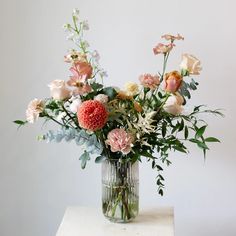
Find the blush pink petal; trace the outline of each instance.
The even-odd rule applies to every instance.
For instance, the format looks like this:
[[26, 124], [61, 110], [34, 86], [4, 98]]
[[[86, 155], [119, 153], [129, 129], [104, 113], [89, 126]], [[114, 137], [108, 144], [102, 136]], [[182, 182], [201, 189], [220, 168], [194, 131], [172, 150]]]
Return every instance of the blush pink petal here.
[[119, 151], [123, 153], [124, 154], [128, 154], [131, 150], [133, 139], [132, 135], [128, 133], [123, 129], [121, 128], [122, 129], [116, 128], [118, 129], [113, 129], [113, 130], [109, 132], [106, 142], [107, 145], [111, 145], [110, 146], [112, 152], [117, 152]]

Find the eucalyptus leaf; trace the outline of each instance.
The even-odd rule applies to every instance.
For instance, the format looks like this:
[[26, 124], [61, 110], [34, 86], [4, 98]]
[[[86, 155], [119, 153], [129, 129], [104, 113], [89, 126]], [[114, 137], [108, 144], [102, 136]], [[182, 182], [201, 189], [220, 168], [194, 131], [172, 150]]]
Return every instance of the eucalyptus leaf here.
[[80, 156], [79, 160], [81, 160], [81, 167], [83, 170], [86, 166], [87, 162], [88, 161], [90, 160], [90, 156], [88, 152], [87, 151], [83, 151], [85, 152]]

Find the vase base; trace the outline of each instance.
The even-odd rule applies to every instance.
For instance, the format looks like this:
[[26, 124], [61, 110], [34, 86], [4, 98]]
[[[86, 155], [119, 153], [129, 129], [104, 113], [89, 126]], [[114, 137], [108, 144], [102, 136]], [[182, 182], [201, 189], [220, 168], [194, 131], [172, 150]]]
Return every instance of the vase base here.
[[112, 217], [104, 216], [106, 219], [113, 223], [125, 224], [128, 223], [132, 222], [135, 218], [126, 219], [124, 220], [125, 219], [116, 218]]

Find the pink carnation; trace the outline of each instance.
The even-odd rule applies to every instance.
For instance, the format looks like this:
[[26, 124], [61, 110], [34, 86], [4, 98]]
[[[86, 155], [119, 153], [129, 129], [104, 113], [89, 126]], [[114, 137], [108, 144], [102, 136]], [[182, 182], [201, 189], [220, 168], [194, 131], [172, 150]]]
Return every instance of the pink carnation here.
[[155, 55], [160, 54], [165, 54], [171, 51], [175, 45], [172, 43], [166, 45], [161, 43], [160, 43], [158, 44], [157, 45], [157, 46], [153, 48], [153, 51]]
[[159, 76], [155, 75], [153, 76], [150, 74], [143, 74], [145, 75], [141, 75], [139, 78], [140, 81], [143, 86], [152, 90], [156, 89], [157, 87], [158, 85], [159, 87], [160, 81]]
[[103, 128], [107, 121], [108, 115], [107, 111], [105, 107], [101, 102], [94, 100], [87, 100], [82, 103], [78, 110], [77, 115], [79, 123], [79, 125], [83, 128], [88, 130], [95, 131], [100, 129]]
[[117, 128], [109, 132], [108, 135], [106, 142], [106, 144], [110, 145], [112, 153], [113, 152], [117, 152], [119, 151], [123, 153], [124, 154], [128, 154], [131, 150], [133, 139], [132, 135], [131, 134], [126, 132], [124, 129], [120, 128], [121, 129]]
[[163, 39], [173, 41], [176, 40], [184, 40], [184, 37], [182, 36], [178, 33], [175, 37], [175, 35], [166, 34], [161, 37], [161, 38], [165, 38]]

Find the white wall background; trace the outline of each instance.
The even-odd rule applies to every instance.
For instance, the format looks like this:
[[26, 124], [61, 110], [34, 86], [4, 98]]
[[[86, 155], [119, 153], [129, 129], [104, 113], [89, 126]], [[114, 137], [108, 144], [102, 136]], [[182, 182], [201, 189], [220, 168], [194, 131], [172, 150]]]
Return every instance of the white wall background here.
[[194, 95], [191, 104], [208, 104], [213, 108], [225, 108], [226, 119], [211, 117], [207, 118], [210, 125], [209, 134], [218, 136], [222, 140], [222, 144], [213, 144], [205, 164], [200, 151], [193, 148], [189, 157], [178, 154], [172, 154], [173, 165], [165, 171], [167, 189], [164, 197], [157, 196], [154, 179], [155, 174], [145, 162], [140, 167], [141, 177], [140, 196], [141, 206], [151, 206], [170, 205], [175, 207], [176, 236], [206, 236], [213, 235], [236, 236], [236, 173], [235, 169], [236, 161], [234, 148], [235, 144], [235, 93], [236, 17], [235, 13], [236, 5], [234, 0], [221, 0], [217, 1], [197, 0], [162, 1], [154, 0], [118, 0], [101, 0], [97, 1], [87, 0], [4, 0], [0, 0], [0, 26], [1, 30], [0, 43], [1, 52], [0, 61], [0, 105], [1, 109], [0, 130], [0, 236], [54, 236], [67, 205], [81, 205], [100, 206], [100, 167], [91, 161], [86, 170], [81, 170], [78, 158], [81, 150], [74, 145], [65, 145], [47, 144], [36, 140], [36, 135], [43, 133], [40, 121], [37, 125], [18, 130], [11, 121], [20, 118], [24, 118], [24, 111], [31, 98], [49, 96], [47, 85], [52, 79], [66, 79], [69, 74], [68, 68], [63, 62], [63, 56], [70, 45], [65, 39], [65, 35], [61, 27], [63, 23], [70, 21], [71, 10], [75, 7], [81, 8], [82, 16], [89, 20], [91, 30], [86, 35], [92, 47], [98, 49], [102, 57], [101, 63], [107, 70], [109, 74], [106, 84], [122, 86], [125, 81], [136, 81], [139, 74], [146, 72], [154, 73], [161, 67], [161, 59], [152, 55], [152, 47], [159, 41], [159, 37], [165, 33], [182, 33], [186, 40], [178, 43], [170, 60], [169, 71], [177, 66], [182, 52], [191, 52], [202, 60], [204, 70], [199, 78], [200, 88]]

